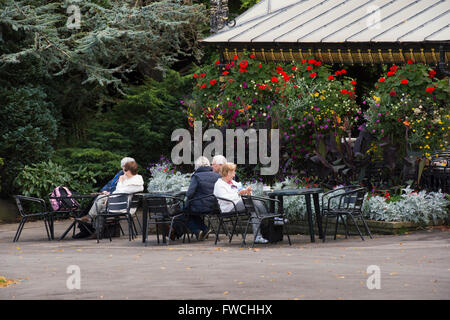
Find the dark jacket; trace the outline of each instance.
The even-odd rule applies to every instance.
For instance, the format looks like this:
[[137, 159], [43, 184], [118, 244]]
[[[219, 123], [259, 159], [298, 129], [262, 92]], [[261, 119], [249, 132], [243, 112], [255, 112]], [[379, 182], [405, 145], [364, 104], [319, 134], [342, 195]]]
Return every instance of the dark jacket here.
[[110, 193], [111, 194], [115, 191], [117, 184], [119, 180], [120, 176], [124, 174], [123, 170], [120, 170], [115, 176], [115, 177], [106, 184], [100, 191], [101, 192], [106, 191]]
[[[212, 167], [204, 166], [196, 170], [192, 176], [191, 179], [188, 191], [187, 191], [186, 195], [189, 200], [213, 194], [214, 190], [214, 186], [217, 181], [220, 177], [220, 175], [212, 170]], [[190, 212], [205, 213], [209, 211], [213, 208], [215, 199], [213, 197], [209, 197], [198, 201], [189, 201], [189, 206], [188, 208]]]

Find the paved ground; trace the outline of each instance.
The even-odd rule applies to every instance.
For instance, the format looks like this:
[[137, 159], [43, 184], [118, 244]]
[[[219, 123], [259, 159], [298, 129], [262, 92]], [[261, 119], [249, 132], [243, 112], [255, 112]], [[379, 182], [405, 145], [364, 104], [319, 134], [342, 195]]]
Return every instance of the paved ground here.
[[[0, 225], [0, 276], [19, 281], [5, 288], [0, 288], [0, 299], [240, 299], [429, 299], [450, 299], [450, 234], [448, 229], [431, 229], [400, 236], [376, 236], [363, 242], [359, 237], [343, 238], [333, 241], [310, 243], [307, 235], [292, 236], [293, 244], [259, 245], [254, 249], [241, 248], [239, 239], [230, 244], [222, 240], [216, 247], [211, 237], [205, 242], [192, 241], [189, 245], [177, 241], [169, 246], [157, 245], [155, 236], [151, 236], [149, 245], [145, 247], [140, 240], [129, 242], [127, 238], [113, 238], [112, 244], [106, 239], [97, 244], [96, 240], [79, 240], [47, 241], [42, 221], [27, 223], [19, 243], [11, 243], [18, 224]], [[71, 265], [79, 265], [81, 274], [81, 289], [68, 289], [66, 283], [69, 276], [66, 269]], [[370, 275], [365, 272], [370, 264], [380, 267], [380, 289], [369, 290], [366, 283]], [[56, 235], [61, 234], [69, 221], [56, 223]]]

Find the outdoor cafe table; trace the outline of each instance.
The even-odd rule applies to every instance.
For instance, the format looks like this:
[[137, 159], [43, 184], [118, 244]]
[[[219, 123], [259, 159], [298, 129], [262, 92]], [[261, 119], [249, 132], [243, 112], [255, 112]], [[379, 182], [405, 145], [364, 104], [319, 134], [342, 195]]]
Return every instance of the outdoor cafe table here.
[[[75, 233], [76, 224], [81, 222], [77, 219], [81, 218], [87, 206], [81, 206], [75, 209], [66, 207], [65, 208], [63, 203], [62, 206], [59, 211], [52, 211], [52, 214], [50, 216], [50, 226], [51, 238], [54, 239], [54, 221], [53, 216], [58, 213], [69, 213], [74, 219], [70, 225], [58, 240], [63, 240], [73, 227]], [[72, 194], [71, 196], [53, 197], [49, 197], [49, 200], [56, 199], [58, 200], [63, 199], [93, 199], [102, 194], [103, 193], [93, 193], [89, 194]], [[91, 205], [92, 201], [89, 201], [87, 203]]]
[[[314, 225], [312, 217], [311, 194], [313, 197], [315, 216], [318, 225], [319, 237], [321, 240], [323, 237], [322, 224], [319, 201], [319, 193], [323, 193], [323, 189], [319, 188], [301, 188], [299, 189], [286, 189], [276, 190], [268, 193], [268, 196], [273, 199], [277, 197], [279, 201], [278, 212], [280, 215], [283, 211], [283, 197], [288, 196], [304, 196], [305, 198], [307, 212], [307, 216], [309, 227], [311, 242], [315, 242], [314, 231]], [[275, 210], [273, 201], [271, 201], [270, 207], [271, 213]]]
[[[186, 191], [171, 192], [167, 192], [162, 191], [160, 192], [140, 193], [134, 194], [136, 195], [134, 196], [141, 197], [142, 201], [143, 214], [142, 235], [142, 242], [145, 244], [148, 236], [148, 214], [149, 214], [147, 201], [145, 201], [147, 197], [158, 196], [166, 196], [179, 197], [183, 199], [186, 193]], [[167, 242], [166, 241], [164, 234], [163, 237], [163, 243]]]

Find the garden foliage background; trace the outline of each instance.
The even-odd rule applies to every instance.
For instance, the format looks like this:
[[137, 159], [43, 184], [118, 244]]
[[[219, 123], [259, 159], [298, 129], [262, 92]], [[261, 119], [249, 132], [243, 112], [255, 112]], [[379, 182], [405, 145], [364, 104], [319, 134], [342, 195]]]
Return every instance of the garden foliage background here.
[[[0, 0], [0, 178], [2, 197], [23, 193], [44, 197], [57, 185], [63, 184], [79, 192], [96, 191], [118, 171], [120, 158], [132, 155], [137, 161], [146, 180], [151, 175], [150, 164], [156, 162], [162, 155], [169, 156], [173, 145], [168, 142], [174, 128], [190, 128], [195, 119], [202, 119], [205, 127], [230, 128], [255, 126], [259, 123], [280, 129], [282, 137], [281, 166], [278, 176], [266, 178], [270, 184], [301, 172], [315, 173], [316, 183], [325, 178], [332, 185], [357, 181], [368, 169], [369, 159], [385, 158], [386, 179], [392, 179], [396, 159], [415, 157], [413, 161], [431, 156], [431, 151], [448, 148], [449, 117], [447, 103], [450, 96], [447, 80], [438, 80], [434, 68], [409, 61], [405, 66], [326, 66], [312, 58], [292, 64], [264, 64], [249, 54], [235, 58], [222, 69], [217, 52], [212, 48], [200, 46], [197, 40], [209, 34], [209, 1], [147, 0], [86, 0], [82, 1], [20, 0]], [[72, 4], [79, 5], [82, 14], [81, 29], [67, 29], [67, 8]], [[230, 13], [239, 14], [254, 4], [257, 0], [229, 1]], [[259, 166], [242, 166], [239, 173], [244, 180], [250, 181], [258, 175]], [[359, 135], [366, 138], [356, 148], [350, 148], [344, 138]], [[192, 171], [192, 166], [176, 168], [184, 172]]]

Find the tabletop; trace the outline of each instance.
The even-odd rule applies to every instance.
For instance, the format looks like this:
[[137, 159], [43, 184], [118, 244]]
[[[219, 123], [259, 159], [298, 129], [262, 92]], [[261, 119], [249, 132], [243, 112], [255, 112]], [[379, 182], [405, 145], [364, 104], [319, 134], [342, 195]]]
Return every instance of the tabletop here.
[[275, 190], [268, 193], [269, 196], [280, 196], [299, 195], [300, 195], [320, 193], [324, 192], [322, 188], [300, 188], [296, 189], [285, 189]]

